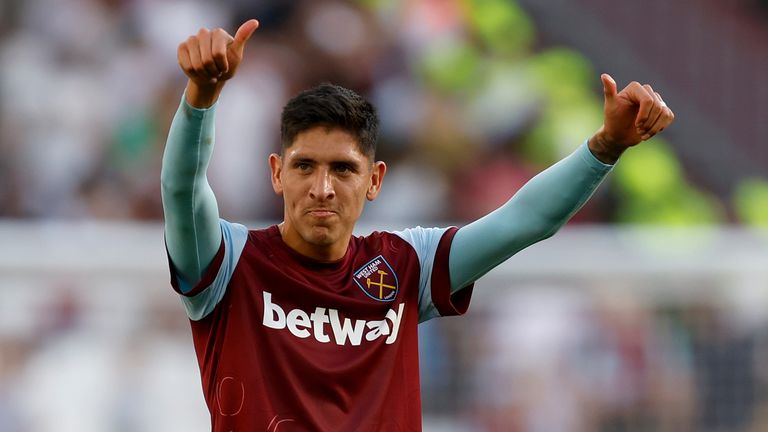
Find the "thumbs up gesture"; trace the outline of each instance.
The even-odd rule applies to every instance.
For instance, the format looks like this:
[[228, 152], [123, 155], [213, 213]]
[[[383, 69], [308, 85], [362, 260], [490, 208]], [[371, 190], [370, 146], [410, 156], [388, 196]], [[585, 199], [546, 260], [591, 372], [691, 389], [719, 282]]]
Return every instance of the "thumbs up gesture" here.
[[221, 28], [210, 30], [202, 27], [197, 34], [190, 37], [179, 45], [177, 52], [179, 65], [189, 79], [187, 90], [187, 99], [190, 104], [199, 108], [204, 108], [213, 104], [217, 98], [225, 82], [234, 76], [242, 60], [246, 43], [259, 25], [258, 20], [252, 19], [242, 24], [233, 37]]
[[589, 145], [590, 149], [597, 158], [607, 163], [615, 163], [619, 156], [627, 148], [649, 139], [669, 126], [674, 119], [674, 114], [657, 92], [648, 84], [642, 85], [636, 81], [631, 83], [617, 93], [617, 84], [609, 74], [602, 74], [601, 78], [604, 90], [604, 124], [590, 140]]

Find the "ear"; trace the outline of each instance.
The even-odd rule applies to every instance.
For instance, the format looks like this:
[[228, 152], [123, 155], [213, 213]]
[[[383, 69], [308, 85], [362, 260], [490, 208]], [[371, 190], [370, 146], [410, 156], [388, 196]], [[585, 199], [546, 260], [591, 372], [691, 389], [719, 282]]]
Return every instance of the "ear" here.
[[282, 161], [281, 156], [275, 153], [271, 153], [269, 157], [269, 163], [271, 171], [271, 180], [273, 188], [276, 194], [281, 195], [283, 194], [283, 188], [281, 179], [282, 167]]
[[366, 196], [369, 201], [373, 201], [378, 195], [380, 191], [387, 168], [385, 163], [382, 161], [374, 162], [371, 172], [371, 183], [368, 189]]

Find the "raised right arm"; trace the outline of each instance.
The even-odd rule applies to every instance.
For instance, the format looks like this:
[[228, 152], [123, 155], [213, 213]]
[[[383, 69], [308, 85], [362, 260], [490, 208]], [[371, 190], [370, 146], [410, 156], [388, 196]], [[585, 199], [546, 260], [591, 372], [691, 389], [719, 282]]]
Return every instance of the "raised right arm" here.
[[165, 239], [168, 253], [181, 279], [180, 284], [182, 291], [187, 291], [199, 281], [207, 267], [214, 258], [221, 241], [221, 232], [219, 226], [219, 214], [216, 199], [207, 179], [206, 172], [213, 149], [214, 141], [214, 106], [203, 110], [192, 107], [183, 99], [173, 120], [167, 141], [162, 163], [161, 178], [161, 190], [165, 224]]
[[213, 31], [201, 29], [196, 36], [192, 36], [180, 45], [178, 51], [179, 64], [189, 78], [185, 94], [172, 123], [162, 161], [161, 182], [162, 201], [165, 219], [165, 236], [168, 253], [180, 277], [180, 287], [184, 292], [195, 286], [215, 256], [221, 242], [222, 233], [219, 224], [219, 212], [214, 194], [207, 180], [206, 172], [214, 146], [214, 124], [215, 104], [226, 80], [233, 77], [242, 58], [245, 43], [258, 26], [257, 20], [249, 20], [241, 26], [233, 38], [220, 28]]

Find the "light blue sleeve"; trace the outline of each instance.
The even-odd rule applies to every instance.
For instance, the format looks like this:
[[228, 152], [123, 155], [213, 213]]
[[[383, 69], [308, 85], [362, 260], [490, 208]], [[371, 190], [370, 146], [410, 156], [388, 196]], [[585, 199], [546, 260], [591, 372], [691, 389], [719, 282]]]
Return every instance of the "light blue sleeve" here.
[[163, 156], [161, 172], [161, 191], [164, 216], [164, 226], [166, 245], [169, 256], [184, 283], [180, 286], [195, 286], [213, 259], [220, 245], [222, 235], [219, 225], [219, 214], [216, 199], [207, 179], [206, 172], [214, 146], [214, 124], [215, 104], [207, 109], [197, 109], [187, 104], [186, 99], [184, 95], [172, 123]]
[[440, 315], [435, 305], [432, 300], [432, 294], [431, 290], [432, 282], [432, 271], [438, 246], [442, 237], [448, 228], [428, 228], [416, 227], [393, 233], [400, 237], [412, 246], [415, 250], [419, 259], [420, 267], [419, 294], [419, 322], [423, 322]]
[[247, 240], [248, 236], [248, 230], [244, 225], [230, 223], [222, 219], [219, 222], [221, 229], [223, 245], [223, 258], [213, 281], [206, 287], [190, 287], [184, 292], [203, 290], [192, 296], [181, 295], [181, 298], [187, 314], [190, 319], [196, 321], [202, 319], [210, 314], [223, 297], [234, 272]]
[[553, 235], [576, 213], [591, 196], [613, 166], [601, 162], [591, 153], [586, 141], [576, 151], [531, 179], [504, 205], [482, 218], [458, 230], [451, 245], [449, 260], [449, 267], [452, 293], [457, 291], [473, 282], [493, 268], [524, 248]]

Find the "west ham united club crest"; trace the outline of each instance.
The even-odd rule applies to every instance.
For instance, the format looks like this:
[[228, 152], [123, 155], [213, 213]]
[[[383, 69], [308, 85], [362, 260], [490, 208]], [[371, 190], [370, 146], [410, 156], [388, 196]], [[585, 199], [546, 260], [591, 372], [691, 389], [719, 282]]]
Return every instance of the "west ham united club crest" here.
[[394, 300], [398, 291], [398, 280], [394, 271], [387, 261], [380, 255], [370, 261], [354, 273], [354, 279], [357, 284], [367, 296], [375, 300], [385, 302], [389, 302]]

